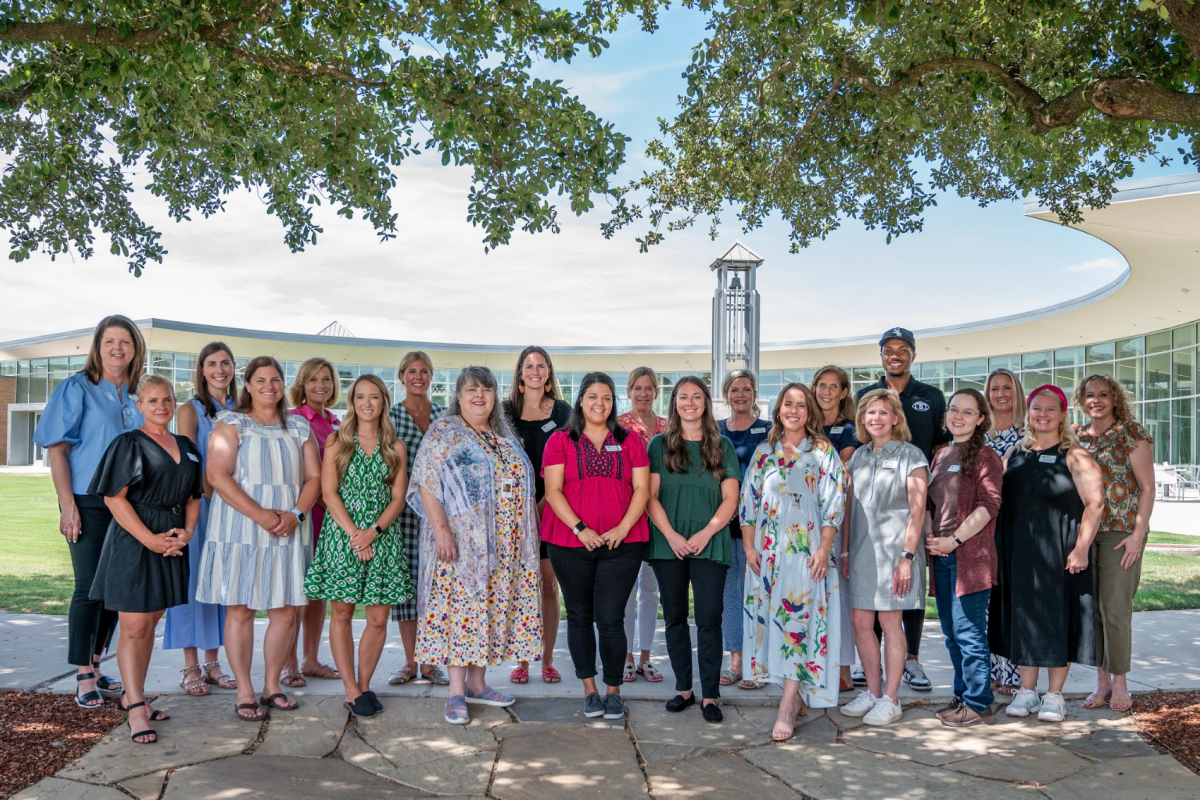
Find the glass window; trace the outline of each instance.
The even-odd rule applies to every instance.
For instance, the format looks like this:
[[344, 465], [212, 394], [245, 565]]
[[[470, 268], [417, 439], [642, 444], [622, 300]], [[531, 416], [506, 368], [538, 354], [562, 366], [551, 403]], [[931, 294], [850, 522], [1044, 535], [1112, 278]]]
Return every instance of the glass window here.
[[985, 378], [981, 376], [977, 377], [960, 377], [956, 379], [955, 386], [955, 391], [967, 388], [975, 389], [981, 393], [984, 393]]
[[174, 354], [169, 352], [157, 351], [151, 351], [147, 363], [147, 370], [155, 374], [169, 374], [162, 370], [174, 368]]
[[1028, 370], [1030, 369], [1041, 370], [1047, 369], [1050, 365], [1050, 352], [1038, 352], [1036, 353], [1028, 353], [1022, 356], [1022, 368]]
[[87, 356], [72, 356], [69, 360], [69, 368], [72, 373], [82, 370], [86, 366]]
[[1054, 371], [1054, 384], [1065, 392], [1070, 400], [1073, 393], [1076, 387], [1084, 378], [1084, 368], [1082, 365], [1069, 368], [1059, 368]]
[[809, 386], [815, 375], [817, 369], [783, 370], [784, 380], [787, 382], [797, 382]]
[[14, 377], [16, 374], [16, 362], [13, 361], [0, 363], [0, 377]]
[[28, 402], [29, 392], [30, 364], [28, 360], [17, 362], [16, 373], [16, 389], [13, 403], [24, 403]]
[[1195, 402], [1192, 398], [1172, 400], [1172, 423], [1171, 462], [1175, 464], [1194, 464], [1193, 425], [1193, 411]]
[[920, 365], [921, 369], [920, 374], [921, 379], [927, 382], [931, 379], [935, 379], [952, 377], [954, 373], [954, 361], [941, 361], [939, 362], [928, 362]]
[[1116, 358], [1124, 358], [1145, 355], [1145, 346], [1144, 337], [1133, 337], [1135, 338], [1117, 340], [1116, 345]]
[[1030, 371], [1019, 374], [1021, 381], [1026, 392], [1031, 391], [1039, 386], [1054, 383], [1054, 378], [1053, 373], [1046, 371]]
[[1172, 336], [1171, 331], [1164, 331], [1152, 334], [1146, 336], [1146, 353], [1155, 353], [1170, 350], [1172, 345]]
[[1196, 324], [1182, 326], [1173, 330], [1173, 344], [1174, 348], [1190, 347], [1197, 343], [1196, 334]]
[[989, 372], [1002, 368], [1007, 369], [1015, 373], [1020, 373], [1020, 357], [1015, 355], [994, 357], [989, 359]]
[[1132, 400], [1137, 401], [1144, 399], [1143, 384], [1143, 360], [1138, 358], [1116, 362], [1116, 378], [1118, 382], [1129, 394]]
[[1196, 393], [1194, 380], [1195, 372], [1194, 364], [1195, 348], [1189, 348], [1175, 351], [1172, 355], [1172, 395], [1176, 397], [1189, 396]]
[[183, 371], [191, 374], [195, 369], [197, 361], [197, 355], [193, 354], [187, 354], [175, 353], [175, 367], [177, 371]]
[[1115, 347], [1113, 342], [1097, 344], [1087, 346], [1085, 350], [1086, 356], [1087, 363], [1110, 361], [1115, 358]]
[[1166, 401], [1144, 403], [1142, 407], [1142, 423], [1154, 439], [1154, 462], [1170, 461], [1170, 403]]
[[48, 359], [35, 359], [30, 362], [31, 366], [29, 382], [29, 403], [45, 403], [49, 394], [47, 389], [49, 369]]
[[1111, 362], [1106, 363], [1099, 363], [1089, 364], [1086, 369], [1087, 375], [1097, 374], [1115, 377], [1115, 365]]
[[967, 376], [986, 375], [988, 372], [988, 360], [984, 358], [974, 359], [959, 360], [955, 362], [955, 374], [962, 376]]
[[1054, 354], [1055, 366], [1061, 367], [1066, 366], [1075, 366], [1084, 363], [1084, 348], [1080, 347], [1057, 349]]
[[1145, 361], [1145, 400], [1161, 400], [1170, 398], [1170, 384], [1171, 358], [1170, 354], [1164, 353], [1158, 355], [1146, 356]]

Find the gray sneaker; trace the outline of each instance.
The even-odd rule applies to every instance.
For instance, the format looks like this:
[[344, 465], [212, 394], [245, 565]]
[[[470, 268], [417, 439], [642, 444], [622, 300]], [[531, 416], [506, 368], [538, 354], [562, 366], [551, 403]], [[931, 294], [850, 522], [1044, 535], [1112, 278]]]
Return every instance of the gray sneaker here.
[[596, 693], [592, 693], [585, 696], [584, 709], [584, 716], [590, 718], [595, 718], [605, 714], [606, 708], [606, 704], [600, 694]]
[[625, 705], [619, 694], [606, 694], [603, 703], [603, 718], [609, 720], [614, 720], [623, 719], [625, 715]]

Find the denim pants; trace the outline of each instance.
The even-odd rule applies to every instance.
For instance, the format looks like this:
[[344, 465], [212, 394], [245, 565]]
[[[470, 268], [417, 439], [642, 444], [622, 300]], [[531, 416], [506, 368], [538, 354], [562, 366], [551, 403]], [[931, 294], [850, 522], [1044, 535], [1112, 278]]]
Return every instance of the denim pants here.
[[624, 543], [613, 549], [603, 546], [589, 552], [585, 547], [569, 547], [547, 544], [548, 555], [561, 588], [567, 612], [567, 630], [568, 646], [578, 679], [594, 678], [596, 674], [597, 630], [599, 635], [599, 648], [605, 686], [621, 687], [627, 645], [624, 628], [624, 611], [642, 564], [644, 543]]
[[746, 568], [746, 557], [741, 539], [732, 539], [733, 545], [731, 549], [731, 563], [726, 577], [723, 596], [722, 623], [722, 636], [725, 651], [740, 652], [743, 647], [743, 622], [745, 615], [744, 579]]
[[994, 700], [990, 678], [990, 655], [987, 633], [987, 619], [991, 588], [956, 597], [957, 558], [955, 552], [947, 556], [931, 557], [938, 615], [955, 673], [953, 690], [955, 695], [974, 711], [981, 714], [989, 710]]

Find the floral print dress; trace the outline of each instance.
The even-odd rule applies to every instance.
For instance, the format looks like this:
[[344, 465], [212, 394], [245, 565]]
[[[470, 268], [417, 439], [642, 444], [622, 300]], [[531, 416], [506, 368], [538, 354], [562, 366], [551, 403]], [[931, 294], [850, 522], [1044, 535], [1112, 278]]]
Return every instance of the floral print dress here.
[[[445, 417], [429, 427], [413, 468], [407, 499], [422, 520], [420, 538], [419, 623], [415, 658], [421, 663], [455, 666], [489, 666], [516, 660], [539, 661], [541, 654], [541, 624], [538, 549], [539, 542], [531, 467], [519, 441], [509, 436], [475, 432], [457, 417]], [[457, 561], [448, 562], [437, 559], [434, 531], [420, 496], [423, 487], [436, 497], [445, 510], [457, 549]]]
[[839, 693], [839, 659], [842, 609], [839, 591], [840, 576], [833, 558], [825, 580], [817, 584], [811, 579], [808, 557], [820, 547], [822, 526], [840, 527], [845, 507], [846, 477], [840, 458], [832, 448], [815, 448], [807, 438], [797, 449], [792, 460], [786, 458], [781, 444], [761, 443], [754, 453], [743, 484], [740, 508], [742, 524], [755, 527], [754, 542], [762, 557], [759, 576], [746, 567], [743, 648], [754, 681], [781, 683], [783, 679], [799, 680], [801, 696], [810, 707], [836, 707]]

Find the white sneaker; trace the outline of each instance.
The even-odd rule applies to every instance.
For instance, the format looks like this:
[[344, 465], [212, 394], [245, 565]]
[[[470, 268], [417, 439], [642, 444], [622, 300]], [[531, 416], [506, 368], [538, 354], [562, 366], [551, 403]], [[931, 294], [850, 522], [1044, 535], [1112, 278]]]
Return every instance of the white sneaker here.
[[879, 698], [873, 695], [867, 690], [862, 690], [854, 700], [839, 709], [841, 714], [848, 717], [862, 717], [872, 710]]
[[1038, 711], [1042, 703], [1036, 691], [1027, 689], [1021, 687], [1014, 695], [1005, 712], [1007, 716], [1023, 718], [1028, 716], [1033, 712]]
[[888, 725], [901, 719], [903, 715], [903, 710], [900, 704], [892, 701], [890, 697], [884, 695], [876, 702], [874, 706], [863, 718], [863, 722], [868, 725], [879, 726]]
[[1062, 722], [1066, 715], [1065, 700], [1061, 694], [1056, 692], [1049, 692], [1042, 697], [1040, 709], [1038, 716], [1039, 721], [1044, 722]]

